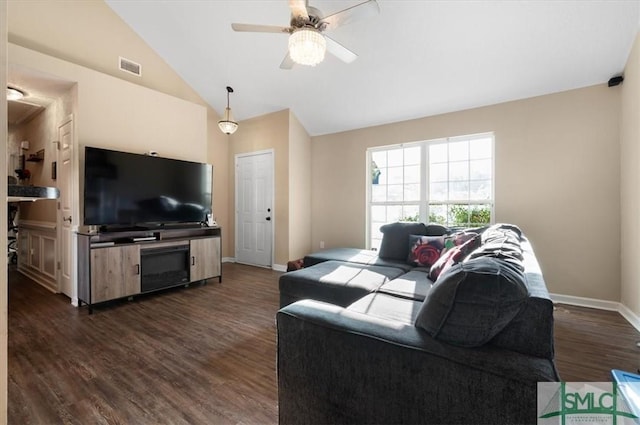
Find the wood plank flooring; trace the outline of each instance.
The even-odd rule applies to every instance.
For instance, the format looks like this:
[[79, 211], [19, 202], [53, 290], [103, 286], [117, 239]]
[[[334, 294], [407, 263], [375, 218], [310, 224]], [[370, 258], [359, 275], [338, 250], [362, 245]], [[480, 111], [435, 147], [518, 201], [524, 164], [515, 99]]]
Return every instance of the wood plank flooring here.
[[[88, 315], [86, 307], [76, 309], [65, 296], [52, 294], [15, 271], [9, 274], [9, 424], [277, 424], [277, 405], [275, 313], [278, 307], [278, 272], [235, 264], [224, 263], [223, 268], [223, 284], [214, 279], [205, 285], [194, 285], [96, 308], [93, 315]], [[640, 336], [618, 313], [558, 305], [555, 314], [557, 364], [561, 377], [567, 381], [610, 381], [609, 372], [612, 367], [634, 371], [640, 366], [640, 350], [635, 345]]]
[[17, 273], [9, 273], [9, 424], [45, 424], [60, 423], [85, 424], [264, 424], [277, 422], [277, 391], [275, 375], [275, 316], [278, 306], [277, 272], [240, 265], [224, 265], [222, 285], [215, 278], [205, 285], [194, 285], [96, 308], [93, 315], [87, 315], [87, 308], [75, 309], [66, 297], [52, 294]]

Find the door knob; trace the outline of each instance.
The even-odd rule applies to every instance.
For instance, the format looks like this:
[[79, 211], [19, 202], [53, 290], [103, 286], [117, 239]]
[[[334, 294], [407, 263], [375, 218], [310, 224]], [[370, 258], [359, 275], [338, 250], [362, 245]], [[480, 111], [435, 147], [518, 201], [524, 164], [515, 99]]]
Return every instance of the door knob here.
[[68, 221], [71, 225], [72, 221], [72, 217], [70, 216], [68, 217], [63, 217], [63, 221]]

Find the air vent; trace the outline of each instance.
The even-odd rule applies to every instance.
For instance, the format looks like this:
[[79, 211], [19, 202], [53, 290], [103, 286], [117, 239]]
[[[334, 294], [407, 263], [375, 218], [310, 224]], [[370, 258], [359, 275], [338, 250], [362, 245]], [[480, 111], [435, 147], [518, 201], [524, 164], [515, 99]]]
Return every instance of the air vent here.
[[121, 57], [119, 57], [119, 69], [123, 71], [140, 77], [141, 75], [141, 65], [128, 59]]

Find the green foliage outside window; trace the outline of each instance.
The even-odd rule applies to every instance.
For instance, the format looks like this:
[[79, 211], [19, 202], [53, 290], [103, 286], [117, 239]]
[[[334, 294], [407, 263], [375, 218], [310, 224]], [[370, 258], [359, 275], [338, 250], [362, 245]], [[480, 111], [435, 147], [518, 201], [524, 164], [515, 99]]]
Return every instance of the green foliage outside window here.
[[449, 209], [449, 221], [446, 216], [434, 213], [429, 214], [429, 222], [453, 226], [472, 226], [490, 224], [491, 212], [489, 207], [479, 206], [453, 205]]
[[[489, 224], [491, 217], [491, 211], [489, 207], [483, 206], [451, 205], [449, 208], [449, 221], [445, 215], [434, 213], [430, 213], [428, 222], [451, 226], [471, 226], [471, 227]], [[412, 222], [419, 222], [420, 220], [419, 214], [416, 213], [415, 215], [402, 217], [399, 221]]]
[[402, 218], [398, 221], [411, 222], [419, 222], [420, 220], [419, 215], [417, 212], [415, 215], [411, 216], [407, 216], [403, 218]]

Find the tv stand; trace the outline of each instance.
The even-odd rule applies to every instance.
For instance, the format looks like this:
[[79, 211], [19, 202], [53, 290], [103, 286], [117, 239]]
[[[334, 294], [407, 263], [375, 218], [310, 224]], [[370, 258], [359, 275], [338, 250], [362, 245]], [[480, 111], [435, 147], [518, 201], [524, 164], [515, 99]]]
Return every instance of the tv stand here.
[[177, 286], [186, 286], [194, 282], [204, 282], [208, 279], [217, 278], [222, 282], [221, 263], [221, 227], [190, 226], [182, 228], [140, 229], [121, 229], [117, 231], [96, 232], [82, 231], [77, 232], [78, 248], [78, 296], [79, 304], [88, 304], [90, 314], [95, 304], [142, 294]]
[[99, 226], [99, 233], [117, 233], [128, 232], [143, 231], [152, 230], [145, 226]]

